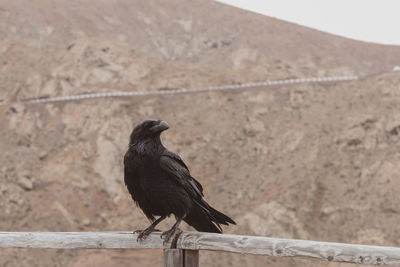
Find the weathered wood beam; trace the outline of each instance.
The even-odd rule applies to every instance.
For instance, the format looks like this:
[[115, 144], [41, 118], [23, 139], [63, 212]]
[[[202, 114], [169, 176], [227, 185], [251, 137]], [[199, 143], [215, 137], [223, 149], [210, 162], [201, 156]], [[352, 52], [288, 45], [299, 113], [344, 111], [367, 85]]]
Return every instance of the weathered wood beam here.
[[133, 234], [132, 232], [0, 232], [0, 247], [29, 248], [54, 248], [77, 249], [89, 249], [93, 248], [100, 249], [104, 248], [113, 249], [140, 248], [168, 248], [168, 244], [164, 245], [159, 233], [153, 233], [146, 239], [141, 242], [137, 242], [137, 234]]
[[[392, 247], [372, 246], [326, 242], [261, 237], [223, 234], [192, 232], [183, 232], [179, 238], [177, 244], [177, 249], [192, 250], [209, 250], [260, 255], [315, 259], [339, 262], [346, 262], [362, 264], [400, 264], [400, 248]], [[137, 235], [127, 232], [27, 232], [0, 232], [0, 247], [29, 248], [73, 248], [77, 249], [92, 248], [109, 248], [113, 249], [124, 248], [159, 248], [169, 249], [170, 243], [164, 245], [159, 233], [152, 233], [147, 239], [142, 242], [136, 242]]]
[[249, 254], [286, 257], [314, 259], [337, 262], [343, 262], [363, 264], [370, 264], [385, 265], [400, 264], [400, 248], [394, 247], [373, 246], [327, 242], [323, 242], [303, 240], [273, 238], [253, 236], [191, 232], [183, 232], [180, 237], [177, 244], [177, 248], [220, 251]]

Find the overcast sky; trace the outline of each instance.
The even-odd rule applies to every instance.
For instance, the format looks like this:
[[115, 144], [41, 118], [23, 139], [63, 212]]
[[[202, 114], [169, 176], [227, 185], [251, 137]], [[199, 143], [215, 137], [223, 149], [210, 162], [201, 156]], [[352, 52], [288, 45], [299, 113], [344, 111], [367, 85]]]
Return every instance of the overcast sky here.
[[400, 45], [400, 0], [220, 0], [220, 2], [246, 9], [269, 16], [292, 22], [338, 35], [360, 40], [378, 43]]

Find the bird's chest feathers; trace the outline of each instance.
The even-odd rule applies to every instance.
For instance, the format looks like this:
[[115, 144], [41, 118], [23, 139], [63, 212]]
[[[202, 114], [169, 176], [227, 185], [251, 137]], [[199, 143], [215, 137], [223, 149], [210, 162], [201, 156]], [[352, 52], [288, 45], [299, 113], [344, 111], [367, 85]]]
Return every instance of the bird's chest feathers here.
[[160, 170], [160, 156], [162, 152], [163, 147], [158, 146], [153, 140], [145, 140], [145, 141], [135, 144], [132, 151], [133, 151], [132, 156], [133, 156], [135, 179], [140, 183], [140, 187], [144, 188], [148, 182], [152, 182], [149, 180], [159, 179], [162, 172]]

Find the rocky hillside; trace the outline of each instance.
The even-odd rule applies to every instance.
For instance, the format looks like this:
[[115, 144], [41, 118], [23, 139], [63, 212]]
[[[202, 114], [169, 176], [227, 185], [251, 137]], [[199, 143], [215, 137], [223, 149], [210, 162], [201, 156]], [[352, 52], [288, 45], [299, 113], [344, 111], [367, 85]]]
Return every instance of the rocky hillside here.
[[[346, 75], [384, 72], [400, 61], [400, 48], [352, 41], [208, 1], [102, 1], [58, 1], [36, 0], [28, 3], [17, 1], [0, 3], [0, 33], [7, 37], [1, 41], [0, 52], [0, 116], [0, 228], [5, 231], [82, 231], [131, 230], [145, 227], [148, 222], [132, 202], [123, 184], [122, 161], [132, 126], [148, 117], [165, 119], [172, 127], [162, 136], [166, 146], [181, 155], [205, 189], [206, 200], [236, 219], [238, 226], [225, 229], [230, 233], [395, 246], [399, 246], [397, 177], [400, 173], [400, 73], [390, 73], [377, 75], [349, 83], [317, 85], [295, 85], [253, 89], [248, 91], [217, 92], [186, 95], [100, 99], [50, 104], [28, 104], [18, 101], [24, 98], [68, 95], [87, 92], [132, 91], [205, 86], [272, 79], [340, 74]], [[141, 266], [154, 266], [161, 263], [161, 251], [49, 250], [25, 250], [3, 249], [0, 253], [0, 266], [130, 266], [134, 262]], [[201, 266], [294, 266], [320, 266], [320, 262], [201, 252]]]
[[[0, 77], [1, 86], [0, 99], [6, 94], [23, 87], [22, 96], [39, 96], [50, 94], [72, 93], [77, 90], [88, 91], [90, 87], [100, 88], [107, 85], [114, 89], [119, 87], [131, 90], [147, 77], [146, 89], [155, 80], [159, 81], [151, 86], [195, 86], [199, 75], [207, 76], [207, 83], [238, 81], [258, 80], [310, 76], [368, 74], [389, 71], [400, 62], [400, 47], [386, 46], [350, 40], [242, 10], [211, 1], [172, 0], [167, 2], [156, 0], [143, 1], [135, 0], [95, 1], [81, 0], [66, 1], [58, 0], [43, 0], [27, 1], [16, 0], [0, 3], [0, 54], [1, 58]], [[165, 67], [166, 62], [178, 65]]]

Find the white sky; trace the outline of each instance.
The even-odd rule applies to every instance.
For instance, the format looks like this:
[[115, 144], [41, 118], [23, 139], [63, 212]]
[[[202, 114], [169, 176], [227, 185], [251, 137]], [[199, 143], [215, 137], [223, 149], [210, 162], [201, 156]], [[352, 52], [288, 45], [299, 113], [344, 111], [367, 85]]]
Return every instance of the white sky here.
[[354, 39], [378, 43], [400, 45], [400, 0], [218, 0], [218, 1], [269, 16], [296, 23], [316, 29]]

